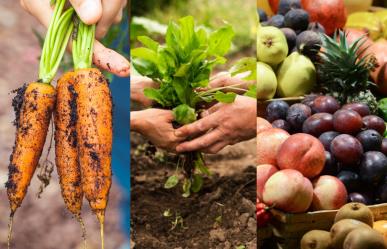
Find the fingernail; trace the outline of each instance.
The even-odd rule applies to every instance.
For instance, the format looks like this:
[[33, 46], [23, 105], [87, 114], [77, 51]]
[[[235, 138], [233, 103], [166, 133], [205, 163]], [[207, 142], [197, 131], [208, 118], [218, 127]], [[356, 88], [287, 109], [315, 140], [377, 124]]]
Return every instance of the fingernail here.
[[78, 13], [83, 22], [84, 22], [89, 25], [94, 24], [98, 22], [102, 14], [101, 6], [99, 6], [97, 2], [93, 0], [86, 0], [88, 1], [84, 1], [79, 8], [79, 13]]

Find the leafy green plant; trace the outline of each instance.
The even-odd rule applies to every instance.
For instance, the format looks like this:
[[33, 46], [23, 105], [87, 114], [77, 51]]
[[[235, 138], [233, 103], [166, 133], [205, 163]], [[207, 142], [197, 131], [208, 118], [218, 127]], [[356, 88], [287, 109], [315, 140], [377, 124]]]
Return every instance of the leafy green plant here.
[[[138, 39], [144, 47], [135, 48], [131, 50], [132, 62], [135, 69], [139, 74], [146, 76], [159, 83], [159, 88], [148, 88], [143, 91], [145, 95], [156, 102], [159, 107], [173, 110], [176, 122], [180, 125], [191, 123], [196, 120], [200, 111], [199, 103], [215, 101], [225, 103], [232, 103], [236, 97], [236, 93], [222, 93], [222, 88], [203, 90], [207, 89], [212, 71], [215, 66], [226, 62], [225, 54], [229, 51], [234, 33], [230, 25], [226, 25], [209, 33], [204, 27], [195, 28], [194, 19], [191, 15], [180, 19], [178, 23], [171, 21], [168, 26], [165, 38], [166, 43], [162, 44], [146, 36], [139, 36]], [[175, 187], [179, 181], [178, 172], [184, 168], [185, 177], [183, 184], [183, 197], [188, 197], [191, 192], [198, 192], [203, 184], [202, 174], [211, 175], [205, 164], [202, 153], [198, 152], [182, 153], [177, 164], [176, 173], [168, 178], [165, 184], [165, 188]], [[235, 66], [234, 74], [251, 69], [251, 59], [250, 64], [243, 61]], [[254, 86], [249, 91], [250, 96], [254, 94]], [[255, 73], [251, 73], [248, 77], [255, 78]], [[255, 69], [255, 59], [253, 63]]]

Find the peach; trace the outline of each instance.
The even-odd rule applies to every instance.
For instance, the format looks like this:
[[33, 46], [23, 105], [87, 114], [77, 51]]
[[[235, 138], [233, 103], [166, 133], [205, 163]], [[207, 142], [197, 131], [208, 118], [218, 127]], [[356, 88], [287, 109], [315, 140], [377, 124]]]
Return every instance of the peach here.
[[263, 202], [270, 206], [274, 205], [274, 208], [279, 209], [286, 212], [295, 213], [300, 213], [304, 212], [308, 210], [311, 204], [313, 197], [313, 188], [312, 183], [299, 172], [295, 170], [289, 169], [284, 169], [286, 170], [281, 170], [272, 175], [267, 181], [264, 186], [263, 193]]
[[289, 133], [281, 129], [275, 128], [271, 128], [260, 132], [257, 136], [257, 165], [264, 164], [269, 164], [276, 165], [276, 158], [277, 152], [284, 141], [290, 136]]
[[347, 203], [347, 192], [344, 184], [337, 178], [333, 176], [328, 175], [324, 175], [313, 181], [314, 188], [313, 193], [312, 210], [332, 210], [341, 208], [345, 204]]
[[257, 134], [259, 134], [261, 132], [270, 128], [272, 128], [272, 125], [267, 120], [263, 118], [257, 117]]
[[306, 177], [310, 179], [320, 174], [324, 167], [325, 161], [325, 151], [323, 146], [321, 142], [316, 138], [308, 134], [301, 133], [297, 133], [289, 137], [281, 146], [277, 153], [277, 166], [281, 169], [294, 169], [300, 172]]
[[262, 199], [262, 194], [264, 186], [264, 185], [269, 178], [275, 173], [279, 170], [274, 166], [269, 164], [263, 164], [257, 166], [256, 182], [257, 192], [257, 197], [258, 199]]

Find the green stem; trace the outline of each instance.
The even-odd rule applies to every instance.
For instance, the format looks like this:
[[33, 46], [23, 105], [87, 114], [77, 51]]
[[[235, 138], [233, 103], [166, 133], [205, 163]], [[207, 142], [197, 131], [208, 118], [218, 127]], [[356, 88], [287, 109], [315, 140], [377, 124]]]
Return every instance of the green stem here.
[[78, 24], [77, 31], [75, 39], [73, 39], [73, 53], [74, 69], [80, 69], [91, 68], [94, 42], [95, 32], [95, 25], [88, 25], [84, 24], [80, 19]]
[[61, 60], [65, 52], [66, 47], [70, 36], [73, 29], [72, 16], [74, 12], [74, 8], [70, 8], [63, 13], [63, 10], [66, 0], [58, 0], [55, 7], [54, 11], [46, 36], [43, 47], [42, 52], [39, 68], [39, 80], [43, 83], [50, 84], [56, 73], [58, 69]]

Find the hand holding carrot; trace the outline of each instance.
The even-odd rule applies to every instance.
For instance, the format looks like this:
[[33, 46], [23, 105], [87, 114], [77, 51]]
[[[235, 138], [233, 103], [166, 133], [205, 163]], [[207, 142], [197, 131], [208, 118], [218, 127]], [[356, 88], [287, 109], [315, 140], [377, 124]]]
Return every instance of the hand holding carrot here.
[[[126, 5], [127, 0], [70, 0], [71, 3], [83, 22], [87, 24], [94, 24], [98, 23], [96, 27], [96, 35], [97, 39], [102, 38], [107, 32], [110, 26], [114, 23], [119, 23], [122, 18], [122, 13], [123, 9]], [[99, 42], [95, 40], [94, 47], [93, 61], [95, 65], [116, 75], [124, 77], [129, 75], [130, 71], [130, 65], [127, 59], [113, 50], [105, 47]], [[32, 15], [38, 19], [45, 27], [48, 27], [53, 11], [52, 7], [50, 5], [50, 0], [21, 0], [21, 6]]]

